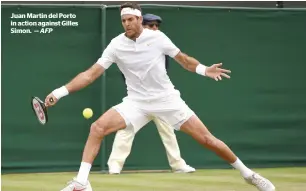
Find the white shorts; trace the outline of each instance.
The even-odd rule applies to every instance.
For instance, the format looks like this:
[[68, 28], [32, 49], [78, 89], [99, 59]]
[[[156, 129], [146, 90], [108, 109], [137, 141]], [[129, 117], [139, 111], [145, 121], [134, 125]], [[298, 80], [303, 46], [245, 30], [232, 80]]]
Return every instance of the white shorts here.
[[169, 97], [153, 101], [137, 101], [131, 100], [127, 97], [123, 99], [123, 102], [113, 107], [124, 119], [126, 124], [127, 128], [128, 129], [132, 128], [135, 134], [136, 133], [155, 117], [163, 121], [172, 126], [175, 130], [179, 130], [182, 124], [186, 122], [190, 117], [194, 115], [194, 113], [180, 97], [181, 96], [170, 96]]

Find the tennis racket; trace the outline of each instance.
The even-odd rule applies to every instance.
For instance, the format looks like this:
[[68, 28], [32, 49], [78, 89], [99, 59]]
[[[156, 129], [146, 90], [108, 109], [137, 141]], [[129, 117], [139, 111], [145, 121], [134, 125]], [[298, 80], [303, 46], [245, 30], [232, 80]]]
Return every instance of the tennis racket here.
[[[45, 125], [48, 121], [48, 114], [46, 105], [42, 100], [37, 97], [32, 97], [31, 102], [31, 104], [33, 111], [37, 118], [39, 122], [43, 125]], [[54, 101], [53, 98], [49, 98], [51, 99], [48, 101], [52, 102]]]

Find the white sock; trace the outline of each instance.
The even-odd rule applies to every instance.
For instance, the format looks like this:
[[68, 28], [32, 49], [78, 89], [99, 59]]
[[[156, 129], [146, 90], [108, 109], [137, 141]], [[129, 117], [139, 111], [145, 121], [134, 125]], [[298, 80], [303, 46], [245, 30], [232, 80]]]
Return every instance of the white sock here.
[[88, 184], [87, 183], [88, 178], [90, 171], [92, 165], [90, 163], [82, 162], [81, 163], [77, 177], [77, 181], [84, 185]]
[[236, 169], [240, 171], [241, 175], [245, 178], [246, 178], [252, 175], [253, 173], [253, 171], [251, 170], [242, 163], [238, 157], [237, 159], [234, 163], [230, 164]]

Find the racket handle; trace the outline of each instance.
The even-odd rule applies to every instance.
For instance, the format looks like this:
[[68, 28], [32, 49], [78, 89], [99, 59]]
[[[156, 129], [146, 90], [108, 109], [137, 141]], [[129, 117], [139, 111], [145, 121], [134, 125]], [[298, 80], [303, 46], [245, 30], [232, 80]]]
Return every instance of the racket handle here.
[[51, 103], [55, 101], [54, 100], [51, 96], [51, 98], [49, 98], [49, 100]]

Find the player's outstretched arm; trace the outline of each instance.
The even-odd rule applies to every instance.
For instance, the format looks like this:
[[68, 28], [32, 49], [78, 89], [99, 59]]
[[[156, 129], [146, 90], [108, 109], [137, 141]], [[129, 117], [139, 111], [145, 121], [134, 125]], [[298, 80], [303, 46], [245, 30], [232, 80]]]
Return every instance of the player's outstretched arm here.
[[223, 63], [214, 64], [208, 67], [204, 65], [203, 65], [197, 60], [195, 58], [191, 57], [184, 53], [180, 52], [173, 58], [179, 63], [179, 64], [187, 70], [193, 72], [195, 72], [204, 76], [210, 77], [211, 78], [217, 81], [220, 80], [222, 80], [222, 77], [229, 78], [231, 77], [227, 74], [231, 73], [231, 71], [226, 69], [221, 68], [222, 64]]
[[[80, 90], [91, 84], [93, 82], [100, 76], [104, 73], [105, 69], [98, 64], [95, 64], [85, 71], [81, 73], [80, 73], [68, 83], [65, 85], [53, 91], [47, 96], [45, 100], [46, 106], [53, 106], [60, 98], [65, 96], [69, 94]], [[49, 102], [50, 98], [53, 98], [54, 102]]]
[[85, 71], [79, 74], [68, 83], [65, 86], [69, 92], [70, 93], [72, 93], [82, 89], [89, 85], [93, 82], [104, 73], [104, 68], [100, 66], [102, 65], [96, 64], [95, 64]]

